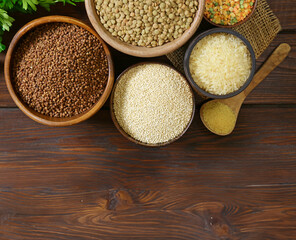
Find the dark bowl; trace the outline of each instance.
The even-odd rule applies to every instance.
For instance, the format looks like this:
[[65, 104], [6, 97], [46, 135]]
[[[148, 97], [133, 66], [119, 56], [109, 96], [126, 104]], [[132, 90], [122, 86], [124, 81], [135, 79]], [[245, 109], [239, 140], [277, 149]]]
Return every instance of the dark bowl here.
[[[148, 62], [143, 62], [135, 64], [129, 67], [122, 72], [117, 78], [112, 91], [110, 99], [110, 107], [111, 117], [113, 122], [115, 126], [122, 135], [127, 139], [137, 144], [142, 145], [148, 147], [158, 147], [165, 146], [174, 142], [183, 136], [186, 132], [190, 126], [193, 120], [195, 112], [195, 99], [194, 94], [190, 86], [186, 80], [186, 77], [184, 76], [179, 72], [171, 66], [167, 64], [158, 62], [146, 61]], [[134, 138], [127, 133], [125, 131], [120, 125], [115, 115], [114, 110], [114, 94], [118, 83], [121, 79], [124, 74], [133, 68], [134, 68], [141, 65], [145, 65], [146, 64], [158, 64], [166, 66], [172, 69], [182, 76], [188, 85], [191, 93], [192, 94], [193, 106], [191, 118], [184, 130], [177, 136], [175, 138], [168, 140], [170, 141], [159, 143], [154, 143], [156, 144], [142, 142]]]
[[[224, 28], [215, 28], [204, 32], [199, 35], [191, 42], [186, 51], [184, 59], [184, 68], [185, 74], [191, 85], [195, 91], [199, 94], [208, 98], [222, 99], [232, 97], [240, 93], [249, 85], [253, 78], [255, 72], [256, 66], [256, 59], [254, 51], [251, 45], [248, 40], [237, 32], [233, 30]], [[241, 39], [245, 44], [250, 52], [252, 64], [252, 68], [249, 77], [242, 87], [239, 89], [231, 93], [224, 95], [217, 95], [209, 93], [204, 90], [197, 85], [193, 79], [190, 72], [189, 65], [189, 59], [192, 51], [196, 44], [203, 38], [214, 33], [226, 33], [231, 34]]]
[[225, 28], [232, 28], [240, 25], [246, 22], [254, 13], [257, 6], [258, 0], [255, 0], [255, 2], [251, 12], [246, 16], [246, 18], [241, 21], [240, 21], [233, 25], [225, 25], [217, 24], [213, 22], [204, 15], [204, 17], [203, 18], [210, 23], [215, 26]]

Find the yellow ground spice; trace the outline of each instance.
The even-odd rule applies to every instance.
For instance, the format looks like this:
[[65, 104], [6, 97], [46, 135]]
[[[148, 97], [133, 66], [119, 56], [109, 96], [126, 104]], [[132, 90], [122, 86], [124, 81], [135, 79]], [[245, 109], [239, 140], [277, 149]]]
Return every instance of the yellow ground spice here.
[[213, 132], [219, 135], [226, 135], [230, 133], [233, 129], [235, 125], [236, 121], [236, 117], [234, 113], [230, 107], [225, 104], [222, 103], [217, 101], [209, 101], [203, 106], [202, 113], [203, 119], [205, 123], [206, 126]]

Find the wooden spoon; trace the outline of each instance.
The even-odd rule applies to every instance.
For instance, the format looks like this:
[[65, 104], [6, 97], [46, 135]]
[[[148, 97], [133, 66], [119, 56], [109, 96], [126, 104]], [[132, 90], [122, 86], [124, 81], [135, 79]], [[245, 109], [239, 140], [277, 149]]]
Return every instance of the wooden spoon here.
[[[212, 100], [202, 105], [200, 112], [200, 116], [202, 121], [206, 128], [215, 134], [222, 136], [229, 135], [234, 129], [238, 114], [240, 110], [242, 104], [245, 99], [251, 91], [269, 75], [288, 55], [291, 49], [290, 45], [286, 43], [282, 43], [277, 47], [269, 57], [266, 62], [262, 65], [260, 69], [255, 75], [252, 81], [249, 85], [244, 91], [237, 95], [233, 97], [226, 99], [220, 99]], [[222, 134], [221, 132], [217, 132], [217, 130], [212, 129], [209, 125], [205, 120], [203, 113], [206, 108], [210, 102], [213, 103], [214, 101], [228, 106], [233, 112], [235, 116], [235, 120], [233, 124], [227, 131]], [[219, 118], [218, 114], [216, 117]]]

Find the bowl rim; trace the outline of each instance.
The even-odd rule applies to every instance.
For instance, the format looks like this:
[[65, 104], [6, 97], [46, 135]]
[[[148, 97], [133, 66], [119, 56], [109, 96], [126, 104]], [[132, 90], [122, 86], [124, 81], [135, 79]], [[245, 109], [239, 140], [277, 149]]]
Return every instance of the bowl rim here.
[[[38, 18], [24, 25], [14, 36], [9, 46], [5, 59], [4, 67], [5, 81], [10, 95], [15, 103], [25, 115], [39, 123], [50, 126], [67, 126], [79, 123], [89, 118], [95, 114], [104, 104], [108, 98], [111, 92], [113, 86], [114, 80], [114, 68], [112, 59], [110, 51], [108, 47], [100, 37], [96, 31], [83, 22], [77, 19], [70, 17], [57, 15], [49, 16]], [[90, 108], [84, 112], [74, 116], [70, 117], [62, 118], [52, 117], [44, 115], [36, 111], [31, 108], [25, 103], [23, 101], [15, 90], [12, 82], [11, 69], [12, 61], [14, 52], [17, 47], [20, 40], [30, 31], [41, 25], [49, 23], [57, 23], [55, 22], [67, 23], [76, 25], [88, 31], [92, 34], [99, 40], [103, 47], [107, 58], [108, 64], [108, 70], [109, 70], [107, 83], [103, 93], [97, 102]]]
[[[237, 32], [231, 29], [225, 28], [214, 28], [203, 32], [193, 39], [187, 49], [185, 53], [184, 62], [183, 60], [185, 74], [191, 85], [195, 91], [199, 94], [201, 94], [209, 98], [218, 99], [223, 99], [232, 97], [240, 93], [246, 89], [252, 80], [255, 72], [256, 66], [256, 59], [254, 51], [250, 43], [247, 39]], [[190, 56], [193, 49], [197, 43], [198, 42], [203, 38], [209, 35], [213, 34], [214, 33], [226, 33], [231, 34], [241, 39], [247, 47], [250, 53], [252, 65], [250, 74], [248, 78], [242, 86], [242, 87], [235, 91], [225, 95], [218, 95], [207, 92], [197, 85], [197, 84], [193, 79], [190, 72], [189, 63]]]
[[231, 25], [225, 25], [217, 24], [213, 22], [204, 15], [203, 18], [208, 22], [213, 25], [217, 27], [224, 28], [232, 28], [240, 25], [244, 23], [249, 20], [254, 13], [256, 9], [258, 1], [259, 0], [255, 0], [255, 3], [253, 7], [251, 12], [241, 21], [236, 23], [237, 24]]
[[[124, 70], [117, 78], [114, 85], [110, 98], [110, 110], [111, 118], [115, 126], [122, 135], [127, 139], [137, 144], [148, 147], [158, 147], [165, 146], [174, 142], [181, 138], [187, 131], [191, 125], [195, 115], [196, 106], [195, 101], [195, 96], [193, 91], [185, 76], [170, 65], [169, 64], [155, 61], [145, 61], [143, 62], [137, 63], [132, 65]], [[156, 64], [165, 66], [170, 68], [177, 72], [185, 81], [189, 88], [192, 96], [193, 104], [191, 117], [188, 123], [184, 129], [179, 135], [174, 138], [169, 140], [169, 141], [161, 143], [148, 143], [142, 142], [134, 138], [124, 131], [124, 130], [120, 125], [115, 115], [114, 108], [114, 96], [116, 88], [123, 75], [132, 69], [139, 66], [143, 65], [147, 65], [149, 64]]]
[[104, 41], [117, 50], [126, 54], [138, 57], [155, 57], [164, 55], [169, 53], [181, 47], [191, 38], [198, 28], [203, 18], [205, 5], [205, 0], [198, 0], [199, 4], [197, 12], [191, 25], [182, 35], [182, 36], [176, 39], [161, 46], [148, 48], [148, 47], [134, 46], [130, 44], [126, 43], [111, 35], [104, 27], [101, 23], [99, 17], [95, 8], [94, 0], [85, 0], [85, 5], [87, 14], [90, 21], [95, 30], [97, 31]]

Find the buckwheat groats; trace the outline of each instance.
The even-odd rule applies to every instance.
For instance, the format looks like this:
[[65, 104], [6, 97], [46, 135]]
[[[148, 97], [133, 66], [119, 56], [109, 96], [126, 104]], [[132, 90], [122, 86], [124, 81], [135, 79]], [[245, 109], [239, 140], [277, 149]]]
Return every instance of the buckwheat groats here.
[[12, 81], [17, 92], [25, 104], [41, 114], [52, 117], [70, 117], [85, 112], [97, 102], [104, 91], [108, 78], [108, 61], [102, 45], [96, 37], [86, 30], [73, 24], [63, 23], [50, 23], [39, 26], [24, 36], [13, 55], [12, 70]]

